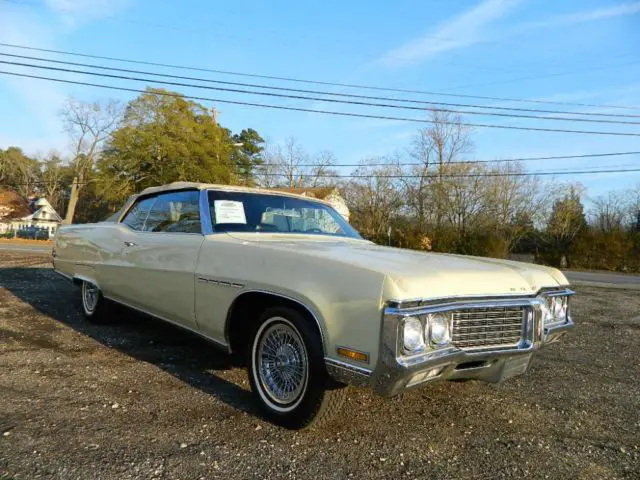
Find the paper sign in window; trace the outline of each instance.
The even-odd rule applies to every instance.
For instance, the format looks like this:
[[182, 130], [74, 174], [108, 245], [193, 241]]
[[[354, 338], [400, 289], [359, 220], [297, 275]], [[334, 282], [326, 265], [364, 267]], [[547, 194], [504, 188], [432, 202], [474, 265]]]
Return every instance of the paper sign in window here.
[[216, 224], [222, 224], [226, 223], [237, 224], [247, 224], [243, 202], [239, 201], [221, 200], [214, 200], [215, 220]]

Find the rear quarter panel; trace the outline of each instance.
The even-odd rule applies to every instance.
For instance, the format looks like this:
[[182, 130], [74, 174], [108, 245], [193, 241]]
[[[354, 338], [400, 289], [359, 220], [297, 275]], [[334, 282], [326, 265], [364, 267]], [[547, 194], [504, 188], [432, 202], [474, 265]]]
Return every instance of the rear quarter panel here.
[[123, 244], [120, 238], [120, 231], [121, 227], [113, 223], [98, 223], [94, 224], [62, 226], [56, 236], [55, 247], [54, 269], [68, 276], [73, 277], [85, 278], [97, 284], [104, 293], [108, 295], [111, 289], [111, 282], [105, 272], [104, 265], [122, 263], [122, 256]]

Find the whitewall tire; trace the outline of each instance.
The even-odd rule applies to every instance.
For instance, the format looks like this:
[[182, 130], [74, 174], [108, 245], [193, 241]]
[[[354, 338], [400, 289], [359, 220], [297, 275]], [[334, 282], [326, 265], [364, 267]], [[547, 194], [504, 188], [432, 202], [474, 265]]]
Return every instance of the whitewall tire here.
[[81, 302], [84, 315], [88, 320], [94, 323], [104, 323], [108, 322], [110, 318], [108, 304], [104, 298], [99, 288], [93, 283], [86, 281], [82, 281], [81, 288]]
[[299, 429], [326, 422], [332, 418], [342, 405], [344, 397], [344, 387], [330, 381], [325, 368], [321, 337], [314, 324], [305, 316], [293, 309], [285, 307], [274, 307], [268, 309], [263, 313], [254, 327], [248, 351], [248, 366], [251, 388], [268, 419], [287, 428]]

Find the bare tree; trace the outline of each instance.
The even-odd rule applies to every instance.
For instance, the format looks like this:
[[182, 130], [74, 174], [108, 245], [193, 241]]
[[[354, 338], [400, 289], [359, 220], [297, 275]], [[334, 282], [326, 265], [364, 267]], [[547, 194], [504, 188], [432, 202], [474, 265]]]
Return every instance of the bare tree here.
[[256, 176], [257, 182], [260, 186], [267, 188], [279, 186], [292, 188], [301, 187], [314, 187], [335, 184], [336, 176], [336, 171], [330, 167], [335, 164], [335, 158], [331, 152], [323, 151], [313, 157], [306, 152], [295, 138], [291, 137], [281, 144], [267, 146], [263, 155], [264, 163], [259, 166]]
[[316, 155], [310, 165], [304, 169], [304, 176], [303, 186], [316, 187], [336, 184], [337, 172], [332, 166], [335, 165], [335, 158], [332, 152], [324, 151]]
[[83, 188], [93, 166], [102, 151], [103, 147], [120, 120], [122, 115], [122, 106], [117, 100], [111, 100], [91, 103], [83, 102], [73, 98], [69, 98], [65, 106], [60, 113], [65, 130], [69, 134], [73, 155], [71, 164], [74, 171], [74, 178], [70, 197], [65, 218], [65, 223], [72, 223], [80, 192]]
[[41, 167], [42, 189], [45, 196], [51, 205], [59, 211], [59, 209], [62, 205], [62, 183], [64, 176], [64, 171], [62, 165], [62, 160], [57, 152], [50, 152], [46, 157], [41, 160]]
[[591, 224], [596, 228], [602, 232], [609, 232], [615, 230], [622, 230], [625, 225], [625, 217], [627, 206], [622, 192], [610, 192], [605, 196], [599, 196], [592, 200], [593, 205], [590, 212]]
[[[354, 175], [360, 176], [342, 185], [342, 190], [353, 216], [355, 227], [361, 231], [367, 238], [383, 238], [387, 233], [393, 220], [398, 214], [403, 204], [401, 187], [393, 177], [394, 169], [393, 165], [369, 166], [365, 163], [354, 171]], [[372, 159], [371, 163], [377, 161]]]
[[489, 217], [486, 210], [488, 193], [486, 178], [481, 176], [484, 168], [478, 165], [464, 164], [447, 164], [441, 169], [442, 177], [438, 184], [438, 198], [437, 205], [439, 217], [462, 235], [471, 230], [479, 230], [483, 227], [487, 226]]
[[499, 163], [489, 168], [486, 172], [496, 176], [485, 177], [487, 184], [487, 197], [485, 201], [486, 211], [490, 216], [496, 230], [501, 233], [506, 242], [508, 251], [512, 250], [518, 242], [534, 225], [539, 223], [543, 220], [546, 209], [545, 205], [548, 198], [545, 194], [545, 189], [538, 178], [530, 178], [516, 174], [525, 173], [525, 167], [520, 163]]
[[277, 186], [296, 187], [302, 186], [304, 180], [303, 176], [305, 165], [308, 161], [308, 156], [302, 147], [295, 138], [291, 137], [282, 144], [270, 145], [265, 149], [264, 158], [264, 163], [260, 168], [260, 173], [256, 176], [259, 184], [264, 187], [273, 187]]
[[472, 129], [461, 124], [462, 120], [459, 114], [432, 110], [431, 115], [432, 125], [418, 131], [413, 140], [409, 155], [417, 164], [401, 172], [405, 175], [403, 182], [408, 206], [415, 217], [419, 227], [424, 230], [428, 221], [432, 219], [438, 227], [441, 221], [441, 204], [447, 200], [446, 195], [442, 188], [442, 174], [447, 165], [459, 160], [462, 155], [473, 150], [473, 144], [471, 138]]
[[640, 182], [633, 188], [628, 190], [623, 194], [626, 199], [626, 222], [630, 229], [637, 232], [640, 232]]

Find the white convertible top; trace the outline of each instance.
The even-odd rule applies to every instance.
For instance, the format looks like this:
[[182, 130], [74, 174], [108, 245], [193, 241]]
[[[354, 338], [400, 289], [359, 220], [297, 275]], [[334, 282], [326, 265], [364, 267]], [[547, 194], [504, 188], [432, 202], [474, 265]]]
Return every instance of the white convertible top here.
[[269, 189], [265, 189], [242, 186], [227, 185], [192, 182], [174, 182], [172, 183], [155, 187], [148, 187], [135, 196], [137, 197], [162, 192], [177, 190], [191, 189], [204, 190], [209, 189], [216, 190], [242, 192], [266, 194], [274, 194], [314, 201], [322, 203], [331, 206], [331, 203], [311, 196], [302, 195], [278, 190], [278, 188]]

